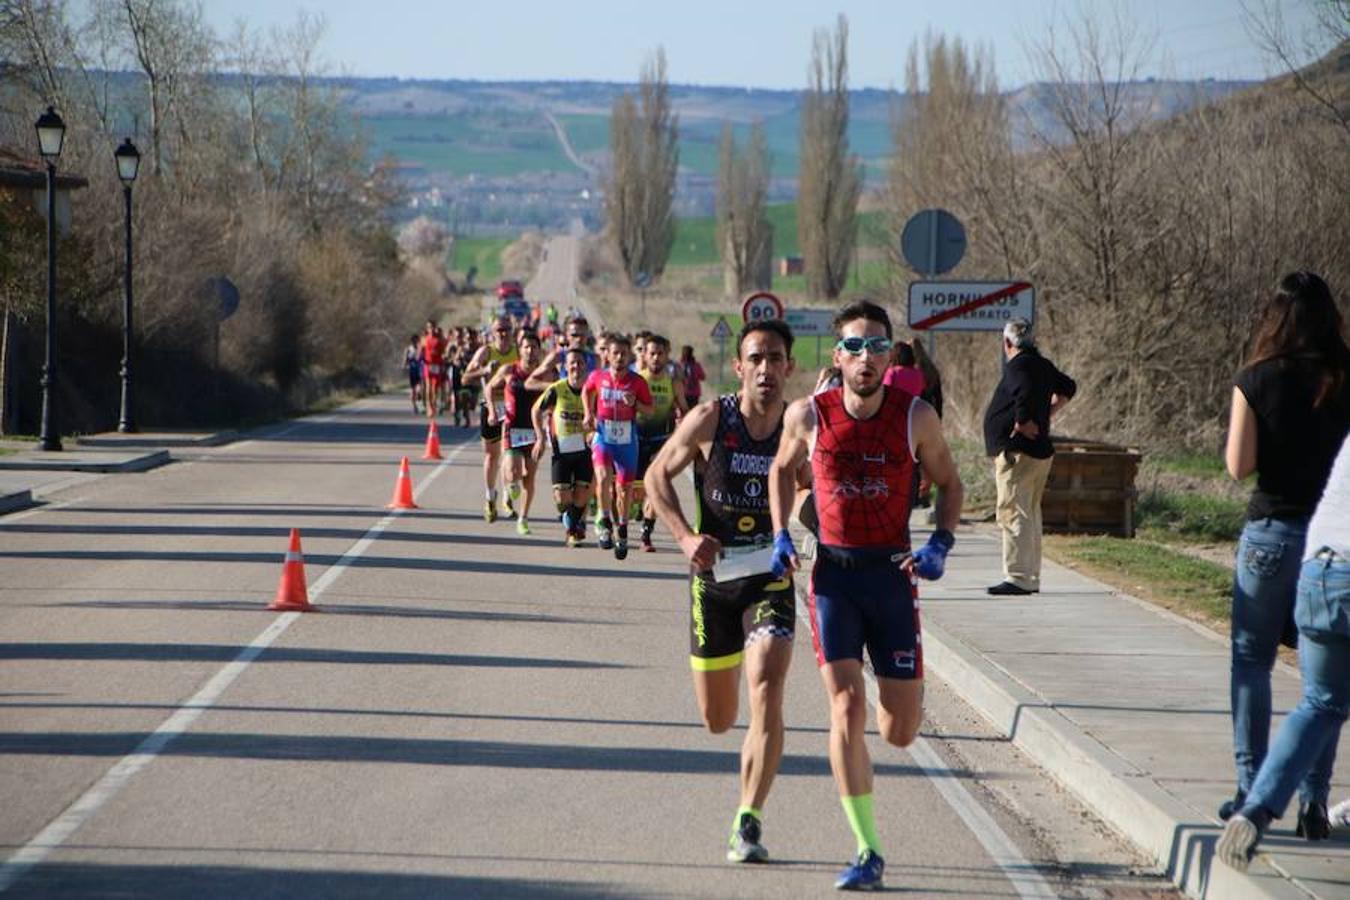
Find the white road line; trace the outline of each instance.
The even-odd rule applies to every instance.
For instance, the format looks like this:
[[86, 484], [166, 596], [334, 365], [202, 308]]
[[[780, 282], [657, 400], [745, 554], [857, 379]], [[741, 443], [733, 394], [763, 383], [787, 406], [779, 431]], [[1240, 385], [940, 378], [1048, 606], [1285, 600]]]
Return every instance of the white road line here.
[[[940, 794], [1003, 872], [1020, 897], [1038, 900], [1050, 900], [1059, 896], [1031, 862], [1025, 858], [1015, 844], [988, 813], [961, 783], [955, 772], [941, 759], [924, 738], [916, 737], [915, 741], [906, 749]], [[810, 630], [810, 618], [801, 611], [807, 607], [805, 590], [793, 581], [799, 603], [797, 617]], [[864, 667], [870, 703], [876, 707], [878, 691], [874, 675]]]
[[[243, 649], [236, 658], [211, 677], [202, 688], [175, 711], [130, 753], [124, 757], [32, 839], [0, 865], [0, 894], [5, 891], [27, 872], [56, 850], [95, 813], [122, 789], [131, 778], [148, 765], [176, 738], [186, 732], [218, 699], [261, 653], [283, 634], [303, 613], [287, 612], [281, 614]], [[355, 560], [359, 559], [375, 540], [404, 511], [395, 509], [378, 521], [321, 576], [309, 590], [310, 600], [317, 599]], [[413, 496], [423, 493], [469, 443], [461, 443], [418, 487]]]

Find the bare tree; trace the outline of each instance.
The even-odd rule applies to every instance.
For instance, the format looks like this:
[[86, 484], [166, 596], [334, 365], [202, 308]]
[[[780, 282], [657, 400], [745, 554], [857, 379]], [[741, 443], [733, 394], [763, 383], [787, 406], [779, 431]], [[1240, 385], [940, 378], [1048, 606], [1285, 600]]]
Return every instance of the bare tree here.
[[673, 205], [678, 162], [678, 117], [674, 114], [669, 95], [664, 51], [660, 49], [643, 67], [636, 101], [627, 91], [615, 100], [611, 117], [611, 169], [607, 180], [605, 201], [609, 233], [630, 284], [636, 284], [641, 275], [654, 279], [664, 271], [676, 233]]
[[752, 126], [748, 145], [743, 151], [737, 148], [732, 126], [728, 123], [723, 126], [720, 146], [716, 218], [718, 247], [723, 261], [725, 287], [728, 296], [737, 296], [749, 290], [766, 289], [771, 286], [771, 260], [773, 249], [773, 227], [766, 215], [770, 162], [767, 141], [762, 124], [756, 123]]
[[834, 299], [844, 289], [857, 235], [856, 213], [863, 180], [860, 160], [850, 153], [847, 134], [849, 114], [847, 50], [848, 20], [840, 14], [833, 34], [823, 28], [815, 31], [807, 89], [802, 99], [798, 212], [799, 242], [804, 256], [809, 292], [816, 297]]
[[128, 46], [137, 67], [146, 79], [149, 119], [151, 173], [157, 176], [164, 174], [169, 129], [174, 128], [179, 138], [186, 141], [190, 133], [189, 119], [181, 114], [181, 106], [194, 78], [202, 77], [209, 71], [213, 58], [213, 38], [204, 23], [200, 6], [173, 2], [169, 0], [120, 0], [126, 22]]
[[[1281, 5], [1271, 0], [1241, 0], [1244, 22], [1248, 31], [1264, 51], [1276, 60], [1318, 112], [1335, 125], [1350, 139], [1350, 108], [1336, 79], [1334, 57], [1350, 58], [1350, 0], [1319, 0], [1308, 4], [1313, 10], [1316, 24], [1301, 42], [1287, 29]], [[1336, 48], [1332, 65], [1308, 65], [1307, 61], [1322, 56], [1329, 48]]]

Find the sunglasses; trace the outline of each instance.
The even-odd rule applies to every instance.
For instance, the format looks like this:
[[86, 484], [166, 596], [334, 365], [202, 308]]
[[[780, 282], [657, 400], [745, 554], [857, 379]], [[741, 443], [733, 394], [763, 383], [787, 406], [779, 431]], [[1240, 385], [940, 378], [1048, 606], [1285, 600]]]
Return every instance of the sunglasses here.
[[888, 353], [892, 350], [893, 343], [891, 339], [879, 336], [871, 337], [851, 337], [842, 339], [837, 342], [835, 349], [843, 350], [853, 356], [862, 356], [865, 351], [877, 355]]

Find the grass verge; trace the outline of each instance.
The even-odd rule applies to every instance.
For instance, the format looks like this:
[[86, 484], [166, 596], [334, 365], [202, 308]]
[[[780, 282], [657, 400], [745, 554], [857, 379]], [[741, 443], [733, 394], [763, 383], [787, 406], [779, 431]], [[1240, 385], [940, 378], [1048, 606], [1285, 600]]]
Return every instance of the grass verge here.
[[1153, 542], [1100, 536], [1045, 535], [1043, 546], [1047, 554], [1060, 563], [1106, 583], [1111, 586], [1223, 633], [1228, 633], [1232, 573], [1227, 567], [1178, 552]]

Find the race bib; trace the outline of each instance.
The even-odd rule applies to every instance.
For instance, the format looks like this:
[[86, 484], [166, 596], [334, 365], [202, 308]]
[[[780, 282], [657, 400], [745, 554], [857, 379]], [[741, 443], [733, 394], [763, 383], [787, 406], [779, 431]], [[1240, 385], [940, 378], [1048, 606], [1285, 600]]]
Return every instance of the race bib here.
[[603, 423], [604, 438], [605, 442], [613, 444], [626, 444], [632, 442], [632, 423], [628, 421], [619, 421], [607, 420]]
[[504, 420], [507, 413], [507, 406], [505, 401], [496, 401], [494, 404], [495, 414], [499, 420]]
[[535, 442], [536, 434], [532, 428], [510, 428], [508, 437], [509, 445], [512, 448], [527, 446]]
[[428, 373], [432, 375], [438, 375], [441, 371], [441, 366], [433, 364], [428, 364], [427, 369]]
[[584, 433], [576, 433], [559, 436], [557, 441], [559, 454], [565, 454], [579, 452], [586, 449], [586, 442]]
[[712, 569], [714, 580], [720, 583], [754, 576], [770, 572], [772, 568], [773, 546], [762, 547], [728, 547], [723, 549], [722, 556]]

